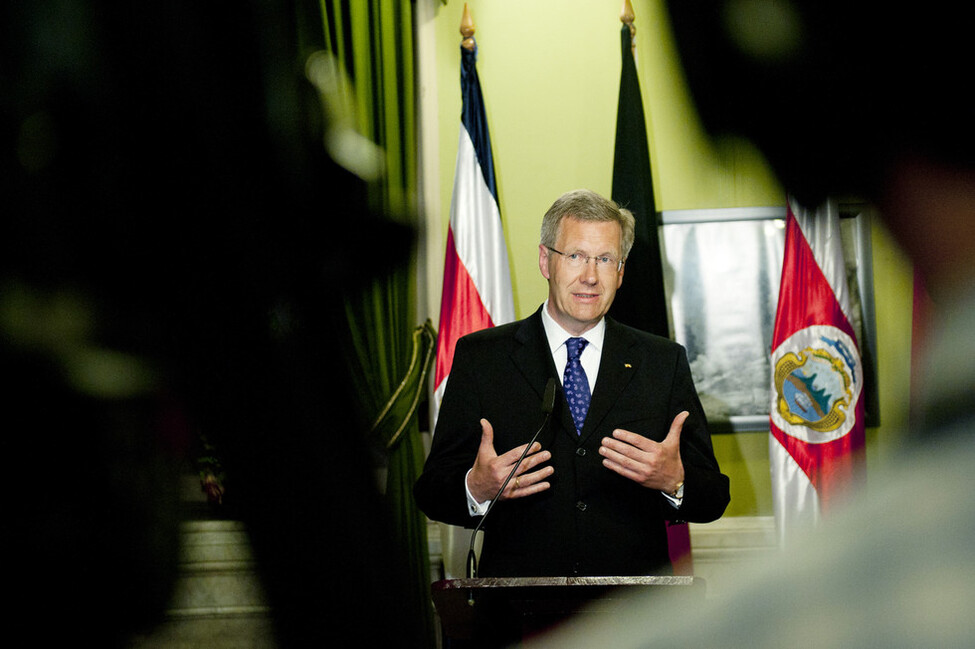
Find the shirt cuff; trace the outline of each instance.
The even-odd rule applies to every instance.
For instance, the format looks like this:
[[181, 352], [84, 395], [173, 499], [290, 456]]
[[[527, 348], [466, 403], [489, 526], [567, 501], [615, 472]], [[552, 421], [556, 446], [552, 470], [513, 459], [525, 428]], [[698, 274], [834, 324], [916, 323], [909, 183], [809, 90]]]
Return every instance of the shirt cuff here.
[[465, 490], [468, 506], [468, 512], [472, 517], [484, 515], [491, 503], [491, 500], [488, 500], [483, 503], [478, 503], [469, 490], [467, 483], [467, 479], [472, 469], [467, 472], [465, 476]]

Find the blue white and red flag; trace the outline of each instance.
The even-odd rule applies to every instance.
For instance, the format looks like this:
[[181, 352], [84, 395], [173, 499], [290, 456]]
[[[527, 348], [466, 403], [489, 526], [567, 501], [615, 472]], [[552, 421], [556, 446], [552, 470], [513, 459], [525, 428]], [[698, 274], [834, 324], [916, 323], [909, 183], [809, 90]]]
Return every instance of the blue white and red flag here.
[[469, 49], [461, 45], [461, 86], [463, 107], [444, 264], [444, 275], [435, 365], [434, 421], [450, 371], [457, 339], [469, 333], [515, 320], [508, 259], [496, 189], [492, 151], [476, 64], [477, 49], [475, 45]]

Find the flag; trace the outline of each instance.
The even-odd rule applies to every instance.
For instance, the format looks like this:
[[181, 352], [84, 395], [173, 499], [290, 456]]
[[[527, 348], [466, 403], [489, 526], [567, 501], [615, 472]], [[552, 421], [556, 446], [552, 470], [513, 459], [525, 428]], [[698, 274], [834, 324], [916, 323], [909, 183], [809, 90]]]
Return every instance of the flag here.
[[615, 298], [609, 314], [615, 319], [631, 326], [663, 336], [669, 337], [669, 324], [664, 285], [650, 157], [642, 98], [637, 75], [630, 27], [624, 24], [621, 30], [622, 63], [619, 93], [611, 196], [614, 201], [631, 212], [636, 220], [634, 245], [626, 261], [624, 281]]
[[[475, 44], [469, 49], [461, 45], [461, 75], [462, 113], [444, 265], [444, 274], [436, 356], [432, 421], [435, 426], [440, 404], [449, 376], [457, 340], [468, 333], [515, 320], [508, 260], [497, 195], [492, 152], [476, 65], [477, 48]], [[446, 578], [463, 576], [471, 532], [463, 528], [441, 525], [441, 543]]]
[[444, 264], [444, 275], [438, 335], [435, 375], [435, 408], [439, 405], [448, 378], [457, 340], [468, 333], [512, 321], [514, 314], [509, 265], [498, 203], [491, 146], [476, 65], [477, 45], [469, 49], [461, 46], [461, 86], [463, 107]]
[[[612, 199], [633, 214], [636, 222], [634, 245], [626, 261], [624, 281], [616, 296], [609, 313], [614, 319], [639, 329], [669, 338], [669, 321], [664, 286], [651, 167], [642, 97], [637, 76], [630, 25], [624, 24], [621, 30], [622, 65], [619, 91], [612, 185]], [[689, 531], [686, 523], [668, 525], [668, 544], [671, 561], [677, 574], [689, 574], [693, 572]]]
[[774, 513], [780, 540], [784, 543], [803, 530], [808, 530], [840, 504], [863, 474], [864, 425], [863, 380], [864, 374], [850, 312], [850, 301], [842, 250], [838, 209], [833, 201], [812, 212], [790, 200], [787, 213], [784, 258], [771, 352], [770, 464]]

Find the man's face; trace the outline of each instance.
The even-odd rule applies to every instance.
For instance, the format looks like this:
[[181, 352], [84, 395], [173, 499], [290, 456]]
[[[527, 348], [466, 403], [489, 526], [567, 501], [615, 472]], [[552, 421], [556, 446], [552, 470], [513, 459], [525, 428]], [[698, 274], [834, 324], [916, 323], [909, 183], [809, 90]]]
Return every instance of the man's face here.
[[[623, 270], [618, 271], [615, 264], [597, 264], [593, 258], [578, 268], [571, 268], [567, 258], [540, 245], [539, 250], [539, 265], [541, 273], [549, 282], [549, 313], [567, 332], [578, 335], [593, 327], [608, 311], [622, 282]], [[562, 220], [554, 248], [566, 254], [578, 253], [586, 257], [608, 256], [621, 259], [621, 226], [615, 222], [590, 222], [567, 217]]]

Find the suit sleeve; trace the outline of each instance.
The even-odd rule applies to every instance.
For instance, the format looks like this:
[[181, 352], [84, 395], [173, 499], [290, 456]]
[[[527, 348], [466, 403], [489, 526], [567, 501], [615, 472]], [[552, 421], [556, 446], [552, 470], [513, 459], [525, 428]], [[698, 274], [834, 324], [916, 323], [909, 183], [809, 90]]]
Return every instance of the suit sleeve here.
[[439, 412], [430, 452], [420, 476], [414, 486], [414, 498], [419, 508], [431, 519], [453, 525], [474, 527], [478, 519], [469, 514], [465, 491], [465, 479], [475, 460], [480, 442], [480, 421], [479, 393], [474, 369], [477, 365], [472, 353], [470, 344], [462, 338], [456, 346], [454, 358]]
[[721, 472], [714, 454], [705, 414], [694, 386], [686, 353], [681, 346], [675, 365], [671, 396], [671, 419], [684, 409], [690, 412], [681, 432], [681, 459], [684, 467], [685, 479], [683, 500], [679, 509], [663, 508], [675, 520], [701, 523], [711, 522], [721, 517], [730, 501], [730, 487], [728, 477]]

